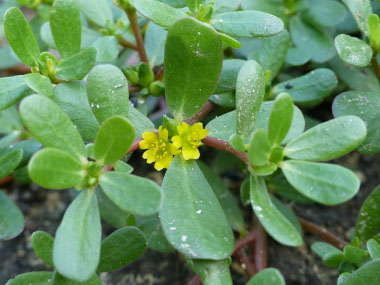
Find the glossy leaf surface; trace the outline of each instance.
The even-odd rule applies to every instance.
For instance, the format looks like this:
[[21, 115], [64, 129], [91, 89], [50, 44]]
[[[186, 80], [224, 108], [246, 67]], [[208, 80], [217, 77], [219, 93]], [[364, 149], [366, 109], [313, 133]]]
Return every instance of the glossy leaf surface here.
[[342, 34], [335, 38], [335, 46], [340, 57], [344, 62], [352, 65], [358, 67], [364, 67], [370, 64], [372, 57], [372, 49], [368, 44], [361, 40], [357, 38]]

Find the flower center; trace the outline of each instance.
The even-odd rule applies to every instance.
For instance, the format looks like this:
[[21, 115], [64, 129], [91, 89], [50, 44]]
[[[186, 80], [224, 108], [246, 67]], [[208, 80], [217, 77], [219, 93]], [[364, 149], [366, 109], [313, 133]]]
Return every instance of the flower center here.
[[200, 140], [198, 134], [194, 132], [192, 132], [188, 135], [187, 139], [188, 145], [189, 143], [192, 148], [196, 148], [200, 146]]
[[151, 148], [155, 150], [155, 157], [159, 159], [162, 159], [170, 155], [168, 147], [168, 143], [165, 141], [161, 139], [158, 140], [152, 143]]

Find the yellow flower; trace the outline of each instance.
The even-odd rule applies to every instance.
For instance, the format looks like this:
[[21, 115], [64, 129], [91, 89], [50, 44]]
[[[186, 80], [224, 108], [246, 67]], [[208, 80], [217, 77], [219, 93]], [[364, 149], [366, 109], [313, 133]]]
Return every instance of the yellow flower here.
[[152, 132], [144, 132], [142, 135], [143, 140], [139, 142], [140, 149], [147, 149], [143, 154], [143, 158], [146, 159], [148, 164], [155, 162], [154, 168], [159, 171], [164, 168], [168, 168], [172, 159], [173, 159], [173, 155], [176, 155], [180, 153], [180, 150], [171, 143], [169, 142], [168, 135], [168, 130], [161, 127], [159, 127], [158, 135]]
[[200, 153], [198, 147], [202, 145], [201, 140], [207, 136], [208, 132], [207, 130], [203, 128], [203, 124], [199, 122], [194, 124], [190, 127], [187, 123], [183, 122], [182, 121], [182, 125], [177, 126], [178, 133], [179, 135], [172, 137], [173, 145], [178, 148], [182, 147], [182, 155], [185, 160], [193, 159], [197, 159], [200, 157]]

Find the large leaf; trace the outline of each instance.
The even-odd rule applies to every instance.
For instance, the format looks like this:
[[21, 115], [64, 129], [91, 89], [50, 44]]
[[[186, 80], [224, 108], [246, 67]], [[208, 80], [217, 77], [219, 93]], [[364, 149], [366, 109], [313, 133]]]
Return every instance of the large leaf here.
[[22, 213], [19, 208], [15, 205], [13, 201], [9, 198], [0, 190], [0, 240], [6, 240], [11, 239], [15, 237], [21, 233], [24, 228], [24, 218]]
[[380, 227], [380, 214], [379, 216], [380, 208], [379, 209], [380, 202], [380, 186], [376, 187], [372, 193], [368, 196], [362, 205], [359, 213], [357, 217], [356, 225], [355, 230], [355, 235], [359, 240], [360, 242], [364, 242], [371, 238], [373, 238], [375, 234], [379, 231]]
[[254, 129], [256, 120], [265, 94], [265, 77], [263, 69], [256, 61], [250, 60], [245, 63], [241, 68], [237, 77], [236, 90], [236, 99], [237, 121], [237, 134], [241, 135], [245, 140], [249, 137]]
[[274, 86], [272, 91], [275, 95], [284, 92], [288, 93], [291, 95], [294, 102], [302, 106], [314, 106], [321, 102], [324, 98], [331, 94], [332, 91], [337, 87], [338, 81], [335, 75], [331, 70], [323, 68], [319, 68], [299, 77], [282, 82]]
[[191, 18], [187, 18], [177, 22], [169, 31], [167, 38], [165, 50], [165, 71], [166, 97], [169, 109], [177, 118], [189, 118], [199, 111], [206, 102], [214, 90], [217, 83], [219, 74], [222, 68], [223, 58], [223, 51], [221, 41], [216, 31], [208, 25]]
[[134, 5], [139, 12], [147, 18], [156, 24], [165, 28], [170, 28], [174, 23], [180, 19], [187, 17], [187, 15], [182, 11], [169, 6], [163, 3], [157, 1], [145, 0], [134, 0]]
[[117, 205], [120, 209], [133, 214], [144, 216], [152, 215], [158, 212], [161, 205], [162, 195], [161, 191], [157, 184], [150, 180], [130, 174], [121, 172], [107, 172], [101, 176], [99, 183], [107, 197]]
[[223, 285], [233, 285], [230, 270], [230, 265], [227, 259], [220, 260], [214, 261], [216, 260], [206, 260], [186, 259], [187, 262], [197, 275], [199, 275], [202, 281], [202, 284], [207, 285], [216, 285], [214, 284]]
[[284, 28], [284, 24], [282, 20], [273, 15], [258, 11], [239, 11], [235, 12], [230, 12], [219, 14], [214, 17], [211, 22], [214, 27], [218, 30], [230, 35], [240, 37], [249, 37], [272, 36], [277, 34], [281, 32]]
[[199, 168], [194, 160], [186, 161], [179, 156], [176, 156], [171, 163], [168, 170], [165, 175], [163, 183], [164, 199], [160, 212], [161, 223], [165, 234], [168, 239], [176, 249], [187, 256], [194, 258], [218, 260], [229, 257], [234, 248], [234, 240], [232, 232], [227, 219], [213, 191]]
[[74, 55], [80, 51], [81, 43], [81, 23], [80, 12], [78, 7], [74, 0], [55, 0], [52, 7], [50, 15], [50, 25], [52, 34], [56, 45], [59, 51], [62, 58], [67, 58]]
[[33, 95], [23, 100], [20, 106], [20, 114], [25, 124], [31, 133], [46, 147], [51, 147], [63, 150], [70, 154], [79, 160], [86, 161], [86, 152], [84, 144], [79, 133], [73, 124], [59, 106], [49, 99], [40, 95]]
[[370, 64], [373, 55], [371, 47], [363, 41], [357, 38], [342, 34], [335, 38], [335, 46], [340, 57], [344, 62], [352, 65], [358, 67], [364, 67]]
[[298, 160], [317, 161], [329, 160], [337, 158], [350, 152], [356, 148], [362, 143], [366, 136], [366, 127], [364, 122], [359, 118], [355, 116], [343, 116], [320, 124], [308, 130], [304, 133], [290, 142], [286, 147], [284, 153], [287, 157]]
[[99, 128], [99, 124], [97, 120], [92, 112], [87, 96], [85, 83], [81, 81], [73, 81], [71, 82], [65, 82], [58, 85], [55, 88], [53, 99], [57, 104], [66, 114], [74, 124], [84, 140], [94, 142], [96, 134]]
[[46, 272], [42, 271], [40, 272], [30, 272], [21, 274], [9, 280], [6, 284], [7, 285], [26, 285], [24, 284], [33, 285], [51, 285], [53, 274], [52, 272]]
[[53, 259], [53, 251], [54, 237], [47, 233], [42, 231], [37, 231], [32, 234], [31, 239], [31, 243], [32, 241], [33, 248], [37, 256], [41, 258], [47, 265], [54, 268]]
[[283, 244], [290, 246], [298, 246], [302, 244], [302, 238], [296, 227], [275, 207], [272, 203], [263, 178], [255, 176], [251, 176], [250, 183], [250, 191], [251, 203], [254, 211], [260, 222], [268, 233], [277, 241]]
[[134, 140], [135, 136], [135, 131], [133, 127], [129, 121], [125, 118], [121, 116], [114, 116], [104, 121], [98, 132], [95, 140], [94, 155], [98, 163], [102, 165], [107, 165], [112, 164], [123, 157], [132, 144]]
[[101, 239], [101, 228], [99, 212], [96, 196], [91, 190], [83, 190], [80, 194], [70, 205], [66, 211], [61, 224], [57, 230], [56, 237], [54, 242], [53, 257], [54, 264], [58, 272], [67, 278], [82, 282], [88, 280], [95, 272], [99, 262]]
[[359, 151], [365, 154], [373, 154], [380, 151], [380, 128], [377, 126], [380, 119], [380, 114], [378, 111], [380, 107], [380, 92], [372, 92], [350, 91], [349, 92], [345, 92], [336, 97], [333, 104], [333, 113], [335, 117], [338, 117], [350, 115], [354, 115], [360, 117], [365, 122], [367, 129], [367, 135], [363, 143], [359, 147]]
[[112, 10], [110, 4], [107, 0], [75, 0], [77, 3], [82, 13], [84, 13], [89, 20], [100, 26], [105, 27], [106, 27], [107, 23], [112, 23], [113, 21], [113, 17]]
[[370, 1], [368, 0], [363, 0], [359, 1], [355, 0], [342, 0], [342, 1], [348, 8], [354, 17], [355, 20], [358, 25], [359, 29], [367, 36], [369, 32], [368, 27], [368, 17], [372, 14], [372, 10]]
[[30, 178], [36, 183], [41, 186], [50, 189], [64, 189], [78, 185], [84, 178], [86, 174], [86, 172], [82, 164], [68, 153], [58, 149], [52, 148], [45, 148], [33, 156], [28, 165], [28, 170]]
[[280, 166], [288, 182], [301, 193], [305, 196], [313, 200], [326, 205], [334, 205], [342, 203], [352, 198], [359, 191], [360, 182], [355, 174], [342, 166], [324, 163], [310, 162], [302, 161], [288, 160], [282, 162]]
[[32, 66], [32, 67], [36, 65], [36, 62], [40, 54], [39, 46], [35, 38], [27, 21], [21, 11], [17, 7], [13, 7], [8, 9], [5, 15], [4, 22], [4, 28], [7, 39], [13, 50], [21, 61], [27, 65]]
[[345, 280], [344, 285], [360, 285], [375, 284], [379, 284], [380, 282], [380, 274], [378, 274], [378, 269], [380, 265], [380, 259], [375, 259], [371, 261], [362, 266], [357, 270], [355, 271]]
[[0, 111], [10, 107], [26, 96], [32, 93], [30, 89], [29, 89], [25, 80], [22, 75], [16, 75], [18, 76], [0, 78]]
[[124, 227], [115, 231], [110, 235], [102, 241], [101, 248], [100, 262], [98, 267], [97, 272], [109, 272], [120, 268], [132, 262], [140, 257], [144, 252], [146, 248], [146, 240], [142, 232], [138, 228], [134, 227]]
[[123, 73], [116, 66], [110, 65], [97, 65], [90, 73], [87, 80], [87, 94], [93, 113], [101, 124], [103, 122], [108, 118], [114, 115], [120, 115], [128, 118], [129, 102], [128, 83]]
[[249, 282], [245, 285], [285, 285], [285, 280], [284, 278], [278, 269], [272, 268], [267, 268], [261, 271], [249, 280]]

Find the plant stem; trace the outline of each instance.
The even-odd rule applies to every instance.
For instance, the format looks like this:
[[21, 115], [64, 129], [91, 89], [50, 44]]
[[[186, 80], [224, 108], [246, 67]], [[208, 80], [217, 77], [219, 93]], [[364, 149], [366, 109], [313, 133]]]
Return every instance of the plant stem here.
[[119, 44], [125, 48], [133, 49], [134, 50], [138, 50], [137, 45], [125, 39], [121, 36], [119, 37], [118, 38]]
[[380, 68], [379, 64], [377, 60], [377, 54], [375, 53], [372, 58], [371, 63], [375, 74], [380, 81]]
[[233, 253], [231, 254], [233, 255], [235, 254], [247, 245], [251, 243], [255, 240], [256, 236], [256, 231], [252, 230], [254, 231], [249, 232], [246, 236], [242, 238], [237, 240], [235, 243], [235, 249]]
[[343, 247], [349, 244], [345, 241], [336, 236], [332, 233], [328, 231], [324, 228], [317, 225], [303, 218], [298, 217], [298, 219], [303, 229], [321, 238], [332, 245], [333, 245], [340, 249], [343, 249]]
[[0, 179], [0, 187], [2, 187], [8, 184], [9, 184], [14, 181], [14, 179], [13, 175], [9, 175], [9, 176], [4, 177]]
[[136, 10], [133, 10], [127, 9], [126, 12], [128, 18], [132, 29], [136, 40], [137, 48], [141, 61], [146, 62], [144, 63], [149, 63], [145, 48], [144, 43], [140, 29], [137, 19], [137, 15]]
[[253, 253], [256, 266], [257, 272], [259, 272], [264, 269], [267, 268], [267, 234], [265, 230], [259, 221], [255, 217], [255, 226], [254, 226], [256, 234], [256, 238], [253, 243], [254, 243], [254, 248]]
[[252, 262], [244, 251], [244, 249], [242, 249], [236, 253], [236, 255], [244, 266], [248, 277], [250, 278], [254, 276], [257, 272], [255, 264]]
[[199, 276], [197, 275], [196, 274], [188, 284], [189, 285], [201, 285], [202, 283], [202, 282]]
[[209, 101], [207, 101], [203, 107], [202, 107], [200, 111], [191, 118], [184, 121], [191, 125], [195, 123], [200, 121], [215, 108], [214, 104], [213, 104]]

